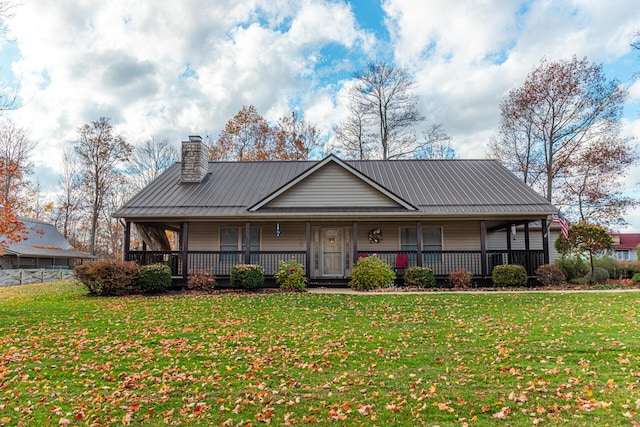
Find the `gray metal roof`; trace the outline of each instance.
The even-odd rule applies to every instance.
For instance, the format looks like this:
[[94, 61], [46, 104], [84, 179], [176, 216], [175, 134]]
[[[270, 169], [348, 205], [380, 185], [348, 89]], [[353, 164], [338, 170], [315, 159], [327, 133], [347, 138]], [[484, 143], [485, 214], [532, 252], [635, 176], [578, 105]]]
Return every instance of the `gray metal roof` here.
[[[454, 215], [458, 216], [501, 215], [531, 215], [542, 216], [555, 213], [557, 209], [514, 175], [498, 162], [493, 160], [440, 160], [346, 161], [330, 156], [337, 162], [342, 162], [419, 209], [418, 214], [432, 216]], [[239, 216], [259, 216], [261, 212], [249, 212], [249, 208], [257, 204], [309, 170], [322, 161], [221, 162], [209, 162], [208, 174], [201, 183], [189, 184], [180, 182], [181, 163], [175, 164], [114, 213], [115, 217], [132, 218], [197, 218]]]
[[6, 255], [59, 258], [92, 258], [94, 257], [82, 252], [74, 250], [72, 246], [55, 227], [54, 225], [38, 220], [26, 218], [18, 218], [24, 225], [25, 231], [21, 233], [22, 240], [18, 242], [9, 244], [3, 251]]

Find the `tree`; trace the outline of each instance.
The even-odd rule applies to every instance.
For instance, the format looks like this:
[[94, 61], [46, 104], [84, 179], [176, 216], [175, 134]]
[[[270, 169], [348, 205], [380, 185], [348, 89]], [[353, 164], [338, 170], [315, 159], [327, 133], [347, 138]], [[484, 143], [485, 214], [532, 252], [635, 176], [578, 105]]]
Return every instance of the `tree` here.
[[368, 126], [366, 113], [351, 102], [347, 107], [349, 112], [346, 120], [338, 126], [334, 126], [333, 130], [337, 141], [345, 158], [349, 159], [364, 160], [369, 159], [372, 154], [373, 146], [373, 140], [376, 136], [368, 132]]
[[621, 179], [630, 165], [636, 161], [637, 157], [631, 147], [622, 139], [615, 139], [611, 145], [597, 141], [592, 148], [588, 147], [572, 158], [569, 163], [571, 174], [560, 177], [561, 186], [558, 191], [556, 200], [565, 207], [565, 214], [570, 214], [582, 221], [588, 221], [611, 227], [611, 226], [624, 224], [624, 212], [639, 203], [624, 193], [624, 184]]
[[[0, 255], [9, 243], [18, 242], [23, 239], [21, 234], [24, 230], [24, 225], [18, 218], [9, 201], [5, 200], [4, 193], [0, 193]], [[4, 165], [4, 160], [0, 158], [0, 170], [11, 172], [12, 168]]]
[[610, 250], [613, 243], [613, 240], [605, 228], [599, 225], [582, 222], [569, 226], [568, 235], [566, 239], [562, 234], [558, 237], [555, 243], [555, 247], [561, 254], [565, 255], [573, 253], [579, 256], [588, 252], [591, 270], [591, 281], [595, 276], [594, 255]]
[[[18, 90], [10, 85], [6, 84], [0, 87], [0, 111], [11, 110], [18, 108], [20, 106], [18, 94]], [[11, 10], [15, 7], [19, 5], [19, 2], [8, 0], [0, 0], [0, 38], [6, 39], [6, 27], [4, 21], [12, 15]]]
[[59, 179], [59, 183], [61, 191], [58, 196], [54, 215], [55, 217], [54, 222], [57, 229], [62, 230], [63, 237], [77, 247], [78, 237], [74, 226], [79, 222], [80, 204], [79, 204], [81, 184], [80, 174], [75, 169], [76, 160], [74, 151], [65, 150], [63, 154], [62, 173]]
[[416, 124], [425, 118], [417, 111], [417, 96], [411, 92], [415, 86], [415, 79], [407, 70], [395, 67], [383, 62], [369, 64], [362, 70], [354, 74], [354, 82], [349, 91], [350, 116], [345, 125], [340, 126], [339, 134], [343, 134], [351, 139], [354, 135], [352, 130], [354, 125], [356, 130], [355, 135], [359, 134], [358, 126], [367, 126], [359, 128], [368, 130], [360, 134], [365, 136], [369, 132], [376, 134], [382, 159], [390, 159], [403, 157], [415, 150], [416, 134], [411, 130]]
[[[498, 159], [517, 175], [552, 202], [560, 203], [577, 195], [568, 197], [569, 185], [573, 177], [580, 179], [577, 169], [587, 161], [597, 163], [597, 167], [613, 169], [625, 157], [617, 155], [587, 157], [590, 150], [600, 153], [618, 153], [626, 151], [629, 158], [636, 160], [627, 139], [619, 137], [621, 115], [624, 101], [627, 95], [626, 89], [615, 80], [606, 80], [601, 65], [588, 63], [586, 58], [579, 60], [575, 56], [570, 60], [550, 62], [545, 59], [533, 69], [521, 87], [511, 90], [500, 105], [501, 119], [497, 135], [489, 142], [488, 153], [490, 157]], [[610, 178], [614, 180], [621, 178], [619, 174]], [[562, 195], [557, 189], [563, 188]]]
[[274, 155], [280, 159], [305, 160], [309, 159], [310, 153], [313, 149], [319, 145], [320, 138], [320, 134], [316, 128], [308, 123], [293, 110], [290, 115], [284, 116], [278, 120], [275, 130], [275, 151]]
[[241, 110], [231, 119], [226, 123], [225, 128], [221, 133], [216, 144], [210, 147], [210, 160], [233, 160], [237, 161], [256, 160], [271, 160], [275, 150], [273, 132], [265, 119], [259, 114], [254, 106], [243, 106]]
[[131, 165], [129, 171], [131, 181], [137, 189], [141, 189], [156, 178], [166, 169], [179, 159], [179, 154], [177, 148], [170, 143], [167, 137], [163, 137], [155, 136], [134, 148], [130, 161]]
[[2, 198], [6, 205], [11, 205], [17, 212], [24, 211], [29, 202], [28, 197], [30, 184], [26, 177], [32, 173], [32, 164], [29, 157], [36, 146], [28, 140], [27, 130], [17, 127], [13, 122], [7, 121], [0, 121], [0, 158], [2, 161], [2, 170], [0, 173], [0, 187], [2, 190]]
[[123, 173], [117, 169], [121, 163], [126, 162], [132, 151], [132, 147], [119, 135], [115, 135], [109, 118], [102, 117], [97, 121], [78, 127], [78, 140], [75, 145], [75, 152], [78, 157], [82, 188], [85, 205], [88, 209], [90, 218], [90, 238], [89, 251], [93, 256], [96, 252], [96, 237], [99, 219], [105, 205], [105, 200], [115, 188]]
[[444, 130], [441, 124], [431, 124], [422, 134], [422, 140], [417, 142], [414, 153], [414, 157], [425, 159], [456, 159], [457, 155], [454, 148], [451, 146], [452, 139]]

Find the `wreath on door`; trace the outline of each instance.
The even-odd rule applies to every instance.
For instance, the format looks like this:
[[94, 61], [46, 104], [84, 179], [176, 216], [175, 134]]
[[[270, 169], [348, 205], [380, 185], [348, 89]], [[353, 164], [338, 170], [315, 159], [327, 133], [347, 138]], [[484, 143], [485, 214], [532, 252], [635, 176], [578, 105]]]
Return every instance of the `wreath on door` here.
[[368, 235], [370, 243], [375, 244], [373, 243], [378, 243], [383, 240], [382, 239], [382, 231], [378, 228], [371, 230]]

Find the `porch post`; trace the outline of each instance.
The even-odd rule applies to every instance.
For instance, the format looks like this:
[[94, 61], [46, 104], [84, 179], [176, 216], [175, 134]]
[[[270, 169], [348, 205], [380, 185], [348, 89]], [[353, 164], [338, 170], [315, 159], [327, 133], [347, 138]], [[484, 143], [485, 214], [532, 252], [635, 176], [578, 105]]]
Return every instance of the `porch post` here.
[[251, 258], [250, 237], [250, 222], [246, 222], [245, 225], [245, 230], [244, 243], [245, 247], [244, 258], [244, 263], [247, 264], [251, 264]]
[[184, 281], [188, 280], [188, 250], [189, 222], [185, 220], [182, 225], [182, 270], [182, 274]]
[[531, 270], [531, 265], [530, 242], [530, 235], [529, 224], [528, 222], [524, 224], [524, 228], [525, 250], [525, 260], [526, 268], [528, 275], [533, 275], [533, 272]]
[[123, 252], [123, 260], [125, 261], [129, 261], [130, 242], [131, 236], [131, 224], [128, 220], [127, 222], [126, 220], [124, 233]]
[[513, 259], [512, 252], [512, 245], [511, 241], [512, 239], [511, 230], [511, 226], [507, 226], [506, 228], [507, 244], [508, 260], [508, 264], [510, 264], [514, 261], [511, 260]]
[[357, 262], [358, 258], [358, 247], [357, 243], [358, 233], [358, 225], [357, 221], [353, 221], [352, 226], [352, 260], [351, 264], [352, 266]]
[[549, 264], [550, 262], [549, 238], [549, 231], [547, 228], [547, 222], [546, 218], [541, 220], [542, 231], [543, 251], [543, 263], [545, 264]]
[[417, 266], [422, 268], [423, 264], [423, 258], [422, 254], [423, 244], [423, 238], [421, 221], [417, 220], [419, 221], [416, 221], [416, 238], [417, 260]]
[[483, 277], [487, 277], [487, 262], [486, 245], [487, 233], [486, 224], [485, 220], [480, 220], [480, 235], [481, 257], [481, 273]]
[[306, 251], [305, 266], [306, 276], [310, 279], [312, 274], [311, 269], [311, 224], [308, 220], [305, 225], [306, 231]]

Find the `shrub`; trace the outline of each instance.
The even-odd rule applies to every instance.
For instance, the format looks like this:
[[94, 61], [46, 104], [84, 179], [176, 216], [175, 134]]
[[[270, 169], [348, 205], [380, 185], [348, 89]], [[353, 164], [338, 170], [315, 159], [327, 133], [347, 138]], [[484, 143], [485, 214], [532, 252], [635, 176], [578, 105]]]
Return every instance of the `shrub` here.
[[527, 285], [527, 278], [528, 280], [526, 269], [521, 265], [510, 264], [508, 265], [499, 265], [495, 266], [492, 272], [492, 278], [494, 285], [500, 287], [523, 286]]
[[580, 279], [590, 270], [589, 266], [584, 259], [580, 257], [574, 256], [572, 257], [563, 257], [559, 260], [556, 261], [556, 265], [561, 269], [567, 281], [572, 281], [575, 279]]
[[405, 285], [416, 286], [422, 288], [431, 288], [435, 287], [436, 283], [435, 277], [432, 269], [425, 267], [411, 267], [406, 270], [404, 277], [404, 281]]
[[601, 267], [595, 267], [593, 273], [593, 277], [591, 271], [586, 273], [583, 278], [587, 281], [591, 283], [601, 283], [605, 282], [610, 278], [609, 274], [607, 270]]
[[276, 283], [280, 284], [280, 288], [287, 291], [301, 292], [306, 290], [307, 282], [308, 280], [304, 272], [304, 267], [294, 259], [292, 259], [287, 262], [281, 261], [279, 263], [279, 269], [275, 275]]
[[457, 269], [449, 272], [449, 280], [455, 289], [467, 289], [471, 285], [472, 273], [464, 269]]
[[557, 286], [566, 283], [566, 278], [564, 274], [560, 268], [554, 265], [545, 264], [540, 266], [536, 269], [535, 274], [537, 278], [543, 285], [550, 286]]
[[170, 288], [172, 281], [172, 273], [170, 267], [165, 264], [158, 263], [154, 264], [148, 265], [141, 267], [137, 278], [137, 283], [143, 293], [161, 293]]
[[101, 260], [79, 265], [73, 270], [76, 277], [87, 289], [91, 295], [102, 296], [111, 296], [132, 294], [137, 293], [139, 289], [136, 285], [136, 278], [140, 269], [134, 262], [129, 262], [110, 260]]
[[191, 271], [188, 278], [187, 285], [188, 289], [195, 290], [206, 291], [210, 291], [215, 288], [216, 280], [215, 276], [213, 275], [211, 271], [204, 269], [198, 269], [200, 270]]
[[607, 270], [610, 278], [614, 278], [616, 279], [621, 277], [624, 273], [624, 269], [617, 260], [609, 256], [605, 256], [600, 258], [594, 259], [594, 267], [601, 267]]
[[618, 263], [620, 267], [623, 271], [622, 272], [624, 278], [631, 278], [634, 274], [639, 273], [640, 273], [640, 261], [622, 261]]
[[261, 265], [245, 264], [239, 264], [234, 266], [231, 268], [230, 282], [232, 287], [250, 290], [254, 290], [263, 285], [264, 281], [264, 274]]
[[632, 280], [633, 284], [640, 283], [640, 273], [637, 273], [633, 275]]
[[352, 279], [350, 283], [351, 288], [363, 291], [389, 287], [394, 282], [395, 274], [389, 265], [378, 257], [375, 255], [359, 259], [355, 264], [352, 270]]

